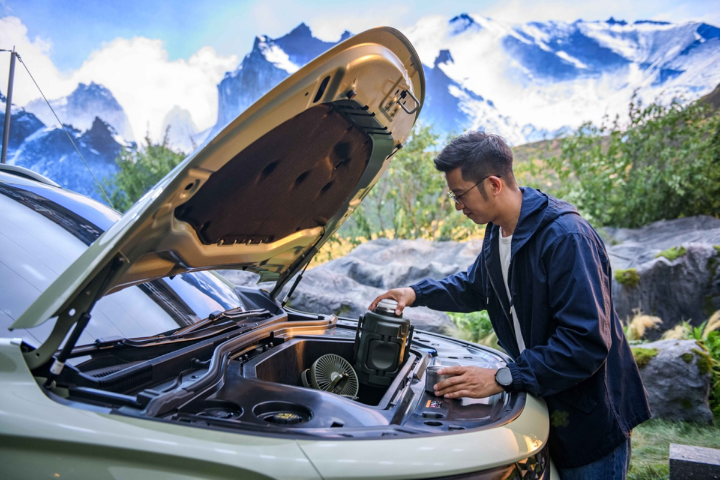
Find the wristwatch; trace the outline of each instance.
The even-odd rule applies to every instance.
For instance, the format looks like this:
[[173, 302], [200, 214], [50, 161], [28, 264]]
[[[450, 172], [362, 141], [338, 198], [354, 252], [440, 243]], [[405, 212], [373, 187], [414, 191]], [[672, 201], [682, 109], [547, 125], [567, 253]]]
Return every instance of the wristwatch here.
[[509, 368], [505, 367], [497, 370], [495, 376], [495, 380], [505, 391], [512, 385], [513, 381], [511, 372]]

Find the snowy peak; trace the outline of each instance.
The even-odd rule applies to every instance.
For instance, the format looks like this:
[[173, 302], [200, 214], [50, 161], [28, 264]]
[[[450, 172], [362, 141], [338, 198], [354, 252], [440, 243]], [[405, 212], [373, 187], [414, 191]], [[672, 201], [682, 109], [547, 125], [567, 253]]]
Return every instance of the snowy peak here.
[[456, 35], [464, 33], [468, 31], [478, 31], [482, 29], [482, 26], [476, 22], [474, 18], [467, 14], [463, 13], [450, 19], [449, 23], [451, 35]]
[[533, 22], [515, 27], [514, 34], [503, 39], [503, 45], [513, 57], [518, 59], [531, 75], [552, 80], [567, 79], [589, 75], [598, 76], [633, 64], [646, 77], [657, 76], [657, 72], [669, 69], [676, 70], [674, 75], [664, 74], [661, 83], [674, 78], [685, 70], [671, 67], [684, 62], [680, 57], [689, 55], [696, 48], [710, 41], [714, 43], [715, 48], [719, 47], [720, 29], [709, 25], [698, 23], [672, 24], [664, 22], [638, 21], [632, 24], [612, 18], [604, 22]]
[[[118, 134], [128, 141], [134, 141], [134, 136], [127, 117], [123, 109], [110, 91], [104, 86], [92, 82], [88, 85], [81, 83], [69, 96], [50, 101], [53, 108], [63, 123], [72, 125], [81, 130], [88, 130], [92, 128], [95, 118], [100, 118], [115, 129]], [[36, 116], [47, 125], [56, 125], [57, 121], [51, 111], [42, 99], [38, 99], [29, 103], [25, 108]]]
[[[273, 41], [280, 48], [288, 55], [290, 60], [296, 65], [301, 66], [309, 62], [338, 43], [332, 42], [326, 42], [313, 37], [310, 28], [304, 23], [302, 23], [286, 35]], [[340, 40], [341, 41], [352, 36], [349, 32], [345, 31]]]
[[[13, 108], [11, 116], [10, 132], [8, 142], [8, 155], [12, 156], [14, 151], [21, 146], [24, 139], [41, 129], [45, 128], [45, 125], [33, 114], [19, 108]], [[0, 139], [4, 132], [5, 108], [5, 102], [0, 107]]]
[[451, 54], [449, 50], [440, 50], [440, 51], [434, 62], [434, 67], [438, 67], [439, 65], [444, 64], [454, 63], [454, 61]]
[[434, 68], [424, 67], [426, 82], [426, 90], [424, 110], [421, 122], [427, 125], [431, 125], [436, 132], [442, 134], [457, 134], [467, 130], [486, 130], [500, 135], [512, 144], [526, 143], [526, 135], [513, 119], [500, 113], [495, 107], [492, 101], [475, 92], [464, 87], [446, 74], [445, 69], [455, 63], [450, 50], [441, 50], [434, 62]]
[[121, 146], [118, 140], [115, 130], [108, 124], [96, 116], [91, 127], [78, 138], [83, 145], [104, 157], [114, 159], [119, 153]]
[[[64, 128], [41, 128], [26, 138], [10, 158], [8, 163], [25, 167], [49, 177], [65, 188], [84, 194], [104, 202], [95, 178], [101, 181], [117, 172], [118, 168], [115, 159], [125, 145], [120, 143], [114, 129], [97, 117], [89, 129], [83, 133], [69, 125]], [[72, 137], [83, 158], [81, 159], [71, 142], [67, 139], [67, 133]]]
[[[8, 140], [8, 156], [11, 157], [16, 149], [21, 145], [24, 139], [46, 126], [36, 117], [36, 116], [13, 104], [11, 108], [10, 132]], [[7, 99], [0, 91], [0, 138], [3, 138], [5, 114]]]
[[[276, 85], [310, 61], [332, 47], [337, 43], [323, 41], [312, 36], [310, 28], [306, 24], [302, 23], [289, 33], [277, 39], [273, 39], [267, 36], [257, 36], [252, 49], [243, 59], [240, 65], [232, 72], [228, 72], [218, 86], [218, 120], [209, 135], [213, 135]], [[352, 34], [345, 32], [341, 38], [349, 38]]]
[[[439, 134], [482, 128], [498, 131], [513, 143], [520, 143], [576, 127], [584, 120], [598, 121], [606, 114], [624, 112], [634, 91], [639, 91], [643, 101], [654, 101], [660, 96], [666, 99], [679, 95], [692, 100], [720, 83], [720, 29], [701, 23], [674, 24], [665, 22], [639, 21], [631, 24], [622, 20], [561, 22], [551, 21], [511, 25], [476, 15], [463, 13], [451, 18], [425, 17], [405, 32], [419, 53], [426, 71], [427, 97], [421, 121], [432, 124]], [[276, 39], [261, 35], [236, 70], [228, 74], [218, 87], [219, 95], [218, 120], [211, 136], [283, 79], [336, 44], [315, 38], [307, 24], [301, 23], [289, 33]], [[344, 32], [341, 41], [351, 35]]]
[[193, 121], [189, 111], [178, 106], [174, 106], [165, 116], [163, 122], [162, 131], [163, 135], [167, 135], [167, 143], [173, 147], [187, 153], [193, 151], [202, 141], [197, 127]]

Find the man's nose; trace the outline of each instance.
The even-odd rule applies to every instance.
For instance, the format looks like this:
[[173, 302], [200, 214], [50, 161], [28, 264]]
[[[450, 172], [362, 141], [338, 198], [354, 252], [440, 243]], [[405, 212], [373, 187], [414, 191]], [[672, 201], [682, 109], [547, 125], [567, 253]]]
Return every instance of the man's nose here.
[[462, 203], [457, 202], [453, 202], [455, 207], [456, 211], [462, 210], [463, 208], [463, 207]]

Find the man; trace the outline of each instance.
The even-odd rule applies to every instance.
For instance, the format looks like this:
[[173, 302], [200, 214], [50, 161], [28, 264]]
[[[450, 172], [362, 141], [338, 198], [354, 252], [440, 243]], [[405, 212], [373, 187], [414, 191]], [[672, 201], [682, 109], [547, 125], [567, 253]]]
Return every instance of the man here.
[[562, 478], [602, 479], [625, 478], [629, 467], [631, 430], [651, 415], [637, 367], [613, 305], [610, 263], [603, 242], [594, 230], [571, 205], [534, 189], [517, 187], [512, 169], [512, 152], [499, 136], [473, 131], [451, 140], [435, 160], [436, 169], [444, 173], [455, 207], [477, 224], [487, 224], [481, 253], [468, 270], [439, 280], [426, 279], [409, 287], [390, 290], [373, 301], [372, 310], [382, 298], [394, 298], [398, 303], [397, 314], [408, 306], [425, 306], [438, 310], [460, 312], [487, 310], [501, 346], [515, 361], [500, 370], [461, 366], [445, 368], [439, 372], [455, 375], [435, 386], [436, 394], [449, 398], [467, 397], [482, 398], [504, 391], [525, 391], [544, 398], [548, 406], [551, 422], [549, 442], [550, 452]]

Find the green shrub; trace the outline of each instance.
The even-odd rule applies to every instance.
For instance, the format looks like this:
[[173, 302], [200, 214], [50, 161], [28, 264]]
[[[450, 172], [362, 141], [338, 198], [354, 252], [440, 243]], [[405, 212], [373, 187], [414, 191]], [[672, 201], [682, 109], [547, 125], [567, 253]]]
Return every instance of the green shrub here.
[[622, 285], [629, 288], [633, 288], [637, 286], [639, 282], [640, 278], [639, 274], [635, 268], [628, 269], [620, 269], [615, 271], [614, 278]]
[[690, 363], [693, 361], [694, 357], [695, 356], [691, 353], [685, 353], [681, 355], [682, 360], [686, 363]]
[[675, 246], [677, 247], [672, 247], [666, 250], [662, 251], [655, 255], [655, 258], [663, 257], [671, 261], [673, 261], [678, 258], [683, 256], [688, 252], [684, 246]]
[[141, 148], [123, 149], [115, 161], [121, 169], [114, 176], [103, 180], [109, 192], [113, 207], [121, 212], [126, 211], [151, 188], [164, 177], [185, 158], [184, 154], [173, 151], [168, 144], [167, 131], [161, 143], [154, 143], [146, 136], [147, 147]]
[[454, 203], [447, 195], [448, 191], [444, 174], [435, 170], [433, 159], [438, 154], [439, 137], [429, 126], [417, 125], [413, 131], [411, 138], [403, 148], [397, 152], [390, 162], [387, 170], [349, 220], [337, 234], [341, 237], [370, 239], [381, 237], [407, 239], [423, 238], [430, 240], [465, 240], [479, 232], [478, 227], [463, 215], [455, 211]]
[[559, 155], [545, 159], [545, 166], [552, 170], [545, 177], [552, 182], [538, 182], [543, 186], [551, 184], [551, 193], [572, 203], [596, 226], [639, 227], [661, 219], [671, 219], [704, 214], [718, 217], [720, 210], [720, 111], [715, 111], [703, 101], [684, 105], [678, 101], [666, 106], [658, 104], [644, 106], [635, 96], [630, 105], [627, 119], [615, 118], [613, 122], [605, 121], [599, 126], [589, 123], [582, 125], [575, 134], [563, 138]]
[[657, 349], [651, 348], [633, 347], [631, 348], [635, 361], [639, 368], [643, 368], [649, 363], [651, 359], [655, 357], [658, 353]]
[[482, 311], [469, 313], [460, 313], [448, 312], [448, 315], [462, 333], [464, 337], [471, 341], [476, 343], [487, 337], [494, 332], [488, 312], [485, 310]]
[[709, 399], [710, 407], [715, 417], [720, 420], [720, 331], [714, 330], [708, 333], [703, 343], [709, 358], [709, 365], [711, 373], [711, 389]]

